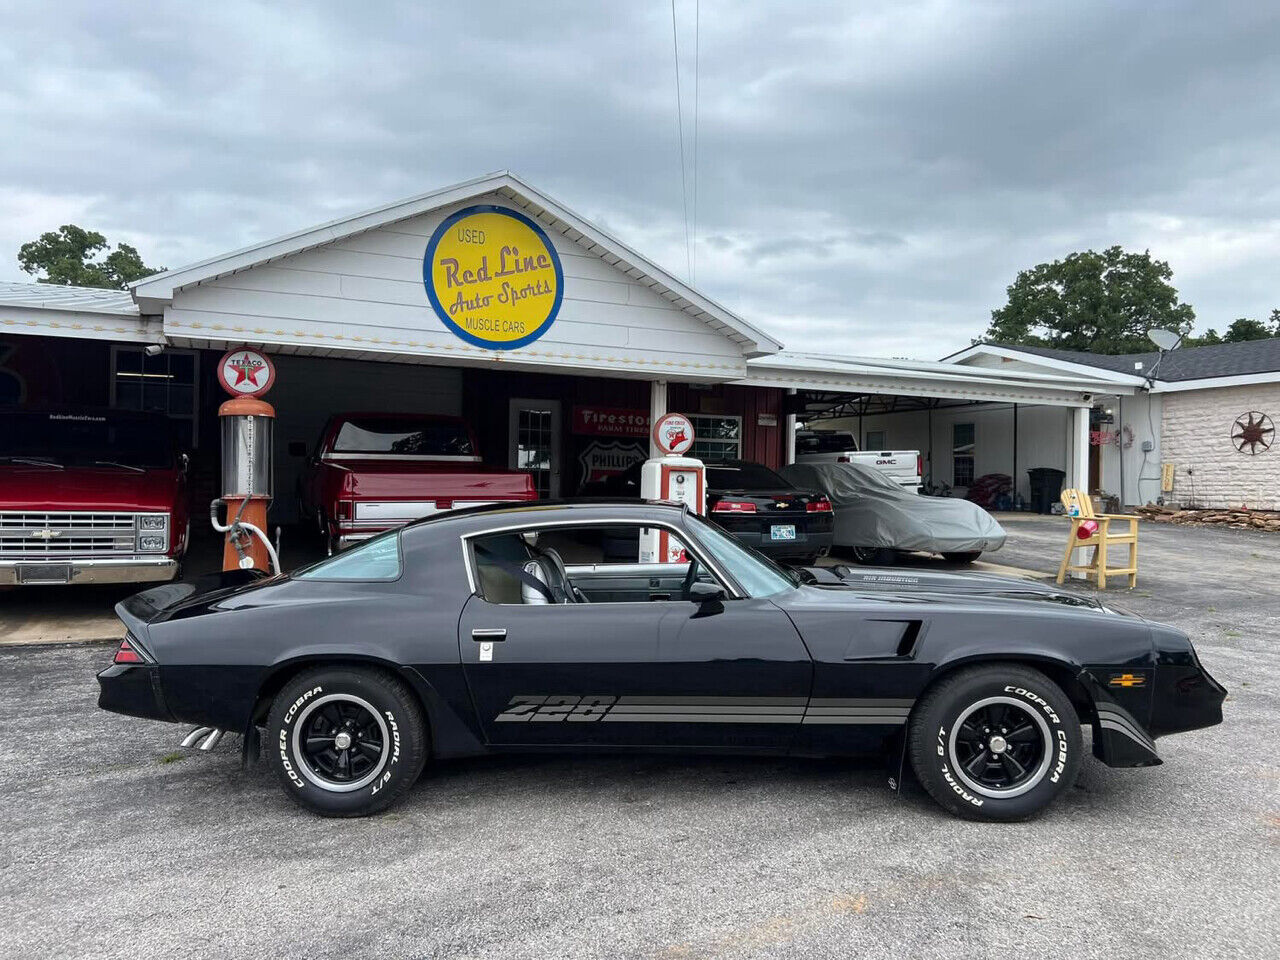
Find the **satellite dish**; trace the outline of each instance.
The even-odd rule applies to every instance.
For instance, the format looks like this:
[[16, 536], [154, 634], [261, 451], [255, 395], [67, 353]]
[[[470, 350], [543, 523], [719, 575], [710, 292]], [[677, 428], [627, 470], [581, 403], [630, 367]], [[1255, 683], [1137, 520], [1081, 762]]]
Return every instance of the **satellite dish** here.
[[1147, 332], [1147, 335], [1154, 344], [1163, 351], [1169, 351], [1174, 349], [1178, 346], [1182, 339], [1182, 335], [1168, 329], [1154, 328]]

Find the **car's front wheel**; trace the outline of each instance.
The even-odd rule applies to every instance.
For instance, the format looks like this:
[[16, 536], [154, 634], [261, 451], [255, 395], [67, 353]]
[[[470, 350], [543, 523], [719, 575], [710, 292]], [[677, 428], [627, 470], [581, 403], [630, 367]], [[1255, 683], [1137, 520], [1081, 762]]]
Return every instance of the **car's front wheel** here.
[[923, 696], [912, 712], [908, 744], [912, 765], [920, 782], [938, 803], [957, 816], [976, 820], [1009, 821], [1026, 819], [1041, 811], [1075, 780], [1082, 753], [1081, 725], [1073, 705], [1062, 690], [1040, 671], [1014, 664], [992, 664], [965, 669], [943, 679]]
[[287, 793], [300, 805], [324, 816], [347, 817], [364, 816], [383, 810], [400, 798], [417, 780], [427, 757], [427, 738], [421, 711], [414, 695], [402, 681], [384, 672], [348, 667], [329, 667], [308, 671], [289, 681], [275, 698], [268, 716], [265, 739], [268, 757]]

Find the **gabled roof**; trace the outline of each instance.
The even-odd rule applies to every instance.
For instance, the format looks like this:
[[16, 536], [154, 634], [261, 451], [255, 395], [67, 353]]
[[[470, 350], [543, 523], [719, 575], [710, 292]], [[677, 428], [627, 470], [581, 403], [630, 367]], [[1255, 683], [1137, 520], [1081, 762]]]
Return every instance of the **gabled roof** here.
[[[1131, 377], [1149, 377], [1164, 384], [1270, 374], [1280, 372], [1280, 338], [1179, 348], [1165, 353], [1163, 360], [1159, 351], [1115, 355], [1033, 346], [981, 343], [943, 359], [955, 364], [982, 351], [1004, 356], [1022, 354], [1054, 361], [1055, 366], [1089, 367]], [[1141, 371], [1134, 366], [1142, 363]]]
[[178, 290], [448, 206], [497, 192], [548, 230], [553, 231], [602, 258], [634, 280], [643, 283], [679, 309], [700, 320], [741, 346], [746, 357], [776, 353], [783, 345], [575, 213], [506, 170], [327, 223], [146, 278], [131, 285], [135, 300], [149, 312], [160, 310]]
[[31, 310], [51, 310], [136, 317], [140, 311], [128, 291], [73, 286], [45, 283], [0, 281], [0, 307], [7, 307]]

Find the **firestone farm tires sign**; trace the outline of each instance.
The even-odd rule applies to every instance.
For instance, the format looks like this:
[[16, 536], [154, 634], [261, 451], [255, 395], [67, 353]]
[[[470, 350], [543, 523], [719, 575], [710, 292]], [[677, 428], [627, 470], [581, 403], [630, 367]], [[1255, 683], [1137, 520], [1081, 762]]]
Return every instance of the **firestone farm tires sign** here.
[[455, 212], [435, 230], [426, 248], [423, 264], [424, 285], [431, 305], [446, 327], [467, 343], [488, 349], [513, 350], [530, 344], [546, 333], [556, 318], [563, 296], [563, 270], [556, 250], [540, 226], [522, 213], [492, 205], [474, 205]]

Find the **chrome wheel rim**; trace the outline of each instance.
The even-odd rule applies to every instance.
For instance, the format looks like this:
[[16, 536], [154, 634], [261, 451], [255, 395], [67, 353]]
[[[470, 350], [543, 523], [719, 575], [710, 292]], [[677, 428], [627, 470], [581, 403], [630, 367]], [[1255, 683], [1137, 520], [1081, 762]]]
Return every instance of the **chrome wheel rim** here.
[[302, 773], [310, 782], [326, 791], [344, 793], [360, 789], [375, 780], [386, 765], [391, 739], [385, 720], [377, 709], [363, 698], [349, 694], [330, 694], [310, 702], [295, 722], [292, 738], [292, 747]]
[[962, 712], [952, 726], [948, 742], [948, 758], [956, 776], [972, 791], [986, 797], [1008, 799], [1025, 794], [1042, 781], [1054, 757], [1052, 735], [1044, 718], [1029, 704], [1010, 696], [993, 696], [977, 701]]

